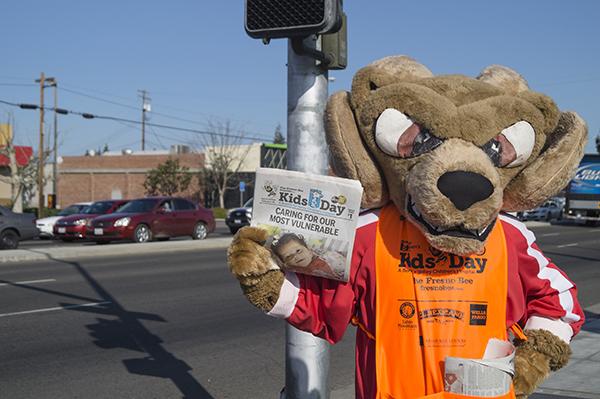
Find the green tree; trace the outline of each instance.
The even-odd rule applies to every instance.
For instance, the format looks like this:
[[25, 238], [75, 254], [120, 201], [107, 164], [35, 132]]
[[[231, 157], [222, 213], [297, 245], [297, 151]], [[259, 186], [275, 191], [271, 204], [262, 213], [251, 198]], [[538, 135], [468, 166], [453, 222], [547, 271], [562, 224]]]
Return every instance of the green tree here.
[[185, 191], [189, 186], [192, 179], [192, 175], [189, 171], [189, 168], [185, 166], [180, 166], [179, 160], [169, 158], [165, 163], [159, 164], [156, 168], [151, 170], [146, 174], [146, 178], [144, 182], [144, 186], [147, 195], [172, 195], [178, 192]]
[[276, 144], [285, 144], [286, 141], [284, 136], [282, 135], [281, 128], [281, 124], [278, 124], [275, 129], [273, 143]]

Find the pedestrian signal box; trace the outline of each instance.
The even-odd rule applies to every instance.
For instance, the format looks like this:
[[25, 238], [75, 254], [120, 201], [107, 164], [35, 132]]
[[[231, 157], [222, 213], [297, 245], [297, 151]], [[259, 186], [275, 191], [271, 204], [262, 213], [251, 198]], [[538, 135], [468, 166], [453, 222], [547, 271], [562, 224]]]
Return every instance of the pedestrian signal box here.
[[248, 35], [254, 38], [270, 39], [277, 38], [305, 37], [314, 34], [332, 33], [338, 31], [342, 24], [342, 8], [340, 0], [245, 0], [245, 28]]

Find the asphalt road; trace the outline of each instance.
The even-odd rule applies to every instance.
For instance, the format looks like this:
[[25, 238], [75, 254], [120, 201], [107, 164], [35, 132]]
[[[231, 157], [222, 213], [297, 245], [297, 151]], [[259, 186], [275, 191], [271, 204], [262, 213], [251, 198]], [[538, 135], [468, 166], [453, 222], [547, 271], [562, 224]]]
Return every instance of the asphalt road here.
[[[72, 261], [25, 262], [0, 264], [0, 398], [276, 398], [284, 383], [284, 323], [261, 314], [247, 303], [226, 268], [224, 249], [160, 255], [143, 255]], [[541, 249], [564, 269], [579, 286], [581, 301], [584, 307], [600, 304], [600, 228], [549, 225], [534, 228]], [[353, 382], [353, 327], [343, 341], [332, 348], [331, 385], [333, 392], [347, 390]]]

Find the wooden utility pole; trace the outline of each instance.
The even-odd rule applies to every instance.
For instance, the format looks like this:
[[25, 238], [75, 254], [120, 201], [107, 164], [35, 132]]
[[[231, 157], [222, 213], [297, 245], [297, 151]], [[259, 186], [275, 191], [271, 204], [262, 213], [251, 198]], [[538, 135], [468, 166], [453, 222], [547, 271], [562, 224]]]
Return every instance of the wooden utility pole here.
[[58, 173], [57, 168], [58, 155], [57, 154], [58, 148], [57, 141], [58, 137], [57, 122], [57, 82], [55, 78], [53, 85], [54, 91], [54, 126], [53, 149], [53, 176], [52, 193], [54, 197], [53, 204], [56, 209], [58, 197], [57, 174]]
[[145, 90], [139, 90], [137, 91], [141, 94], [142, 100], [142, 118], [141, 122], [142, 129], [141, 146], [141, 150], [144, 151], [145, 149], [145, 130], [146, 112], [150, 110], [150, 107], [146, 100], [150, 100], [147, 96], [147, 91]]
[[44, 92], [45, 76], [43, 71], [40, 76], [40, 104], [39, 108], [40, 112], [39, 146], [38, 155], [38, 219], [44, 217], [44, 189], [43, 185], [44, 177], [44, 158], [45, 160], [44, 151]]

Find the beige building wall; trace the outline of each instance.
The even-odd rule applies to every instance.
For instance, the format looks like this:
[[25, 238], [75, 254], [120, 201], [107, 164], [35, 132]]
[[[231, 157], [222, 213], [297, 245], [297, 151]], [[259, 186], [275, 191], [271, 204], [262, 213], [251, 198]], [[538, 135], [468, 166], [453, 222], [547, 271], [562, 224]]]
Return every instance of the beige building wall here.
[[[227, 146], [227, 151], [233, 154], [235, 161], [231, 168], [234, 169], [238, 166], [240, 159], [242, 163], [238, 172], [255, 172], [260, 165], [261, 161], [261, 143], [252, 143], [254, 144]], [[214, 151], [218, 154], [221, 150], [216, 147], [205, 147], [206, 161], [206, 165], [210, 167], [211, 159], [211, 155]]]
[[110, 199], [131, 199], [145, 196], [144, 182], [148, 171], [155, 168], [170, 158], [179, 160], [181, 166], [187, 166], [194, 175], [189, 189], [182, 193], [177, 194], [197, 201], [202, 199], [203, 193], [196, 176], [203, 166], [204, 160], [203, 154], [193, 153], [178, 154], [160, 153], [143, 153], [141, 154], [86, 156], [65, 156], [59, 167], [58, 192], [58, 204], [62, 208], [76, 202], [83, 202]]

